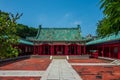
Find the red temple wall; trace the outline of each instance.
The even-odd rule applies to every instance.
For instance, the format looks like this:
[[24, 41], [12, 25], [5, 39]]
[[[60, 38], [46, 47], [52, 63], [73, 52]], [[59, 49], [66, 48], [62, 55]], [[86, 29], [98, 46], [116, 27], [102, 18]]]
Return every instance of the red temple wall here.
[[[86, 49], [84, 45], [73, 44], [69, 45], [61, 44], [60, 45], [56, 44], [53, 45], [52, 43], [52, 45], [48, 44], [43, 44], [39, 45], [36, 45], [38, 46], [34, 45], [34, 55], [77, 55], [86, 54]], [[48, 52], [45, 51], [46, 46], [48, 49], [49, 50], [46, 49]], [[59, 51], [60, 54], [58, 54]]]

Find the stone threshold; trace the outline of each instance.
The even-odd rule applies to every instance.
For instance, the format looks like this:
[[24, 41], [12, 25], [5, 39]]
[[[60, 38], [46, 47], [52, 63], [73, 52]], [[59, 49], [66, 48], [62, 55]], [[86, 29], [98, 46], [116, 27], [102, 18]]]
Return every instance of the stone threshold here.
[[30, 77], [28, 76], [33, 77], [38, 77], [42, 76], [45, 72], [46, 71], [34, 71], [20, 70], [0, 70], [0, 77], [8, 77], [6, 76], [13, 77]]

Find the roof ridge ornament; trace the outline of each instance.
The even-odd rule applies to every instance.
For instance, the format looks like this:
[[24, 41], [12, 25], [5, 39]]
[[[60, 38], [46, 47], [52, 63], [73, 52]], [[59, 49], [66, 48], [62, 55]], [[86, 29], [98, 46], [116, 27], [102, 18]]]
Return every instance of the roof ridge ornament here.
[[39, 25], [39, 29], [43, 28], [42, 27], [42, 25]]

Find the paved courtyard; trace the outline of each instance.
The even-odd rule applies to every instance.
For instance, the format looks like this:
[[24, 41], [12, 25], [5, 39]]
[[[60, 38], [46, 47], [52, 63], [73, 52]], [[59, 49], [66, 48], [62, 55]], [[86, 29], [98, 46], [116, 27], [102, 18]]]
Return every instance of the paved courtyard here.
[[9, 62], [5, 64], [4, 63], [2, 67], [2, 63], [0, 69], [1, 70], [46, 70], [49, 65], [51, 61], [50, 59], [38, 58], [29, 58], [31, 59], [19, 60], [18, 60], [14, 62]]
[[71, 66], [67, 61], [66, 59], [53, 59], [52, 62], [48, 68], [46, 72], [42, 78], [41, 80], [83, 80], [81, 78], [77, 73]]
[[50, 59], [42, 58], [29, 58], [31, 59], [18, 60], [13, 62], [12, 60], [12, 62], [8, 62], [6, 63], [0, 64], [0, 80], [40, 80], [41, 77], [44, 73], [49, 65], [51, 61]]
[[[92, 58], [88, 59], [68, 59], [70, 60], [62, 59], [55, 59], [51, 60], [48, 58], [49, 59], [39, 58], [29, 58], [31, 59], [20, 60], [13, 62], [7, 62], [7, 64], [4, 64], [4, 63], [0, 65], [0, 80], [120, 80], [120, 66], [116, 65], [111, 65], [111, 61], [107, 60], [97, 59]], [[108, 65], [105, 65], [106, 64]]]
[[108, 60], [94, 59], [87, 59], [83, 60], [85, 59], [79, 60], [81, 59], [77, 60], [79, 59], [72, 59], [67, 61], [69, 61], [69, 62], [72, 66], [77, 72], [82, 79], [85, 80], [120, 80], [120, 66], [110, 63], [113, 62]]

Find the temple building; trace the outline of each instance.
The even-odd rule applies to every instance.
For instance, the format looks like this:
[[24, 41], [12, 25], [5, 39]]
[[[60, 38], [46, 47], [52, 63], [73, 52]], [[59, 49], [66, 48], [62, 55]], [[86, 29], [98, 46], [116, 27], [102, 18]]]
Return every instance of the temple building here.
[[85, 46], [85, 42], [82, 38], [80, 30], [80, 26], [79, 25], [75, 28], [43, 28], [40, 26], [38, 30], [38, 32], [36, 36], [37, 37], [31, 38], [26, 38], [29, 40], [33, 42], [34, 44], [34, 54], [37, 55], [80, 55], [85, 54], [86, 50]]
[[[94, 53], [96, 51], [98, 54], [98, 56], [103, 57], [115, 58], [120, 59], [120, 32], [117, 34], [112, 34], [108, 36], [100, 38], [95, 39], [97, 38], [91, 39], [92, 38], [84, 39], [81, 35], [80, 28], [79, 24], [76, 28], [43, 28], [40, 26], [38, 30], [38, 32], [35, 37], [27, 37], [25, 40], [21, 39], [18, 46], [21, 51], [20, 55], [52, 55], [82, 55]], [[90, 41], [91, 40], [93, 41]]]

